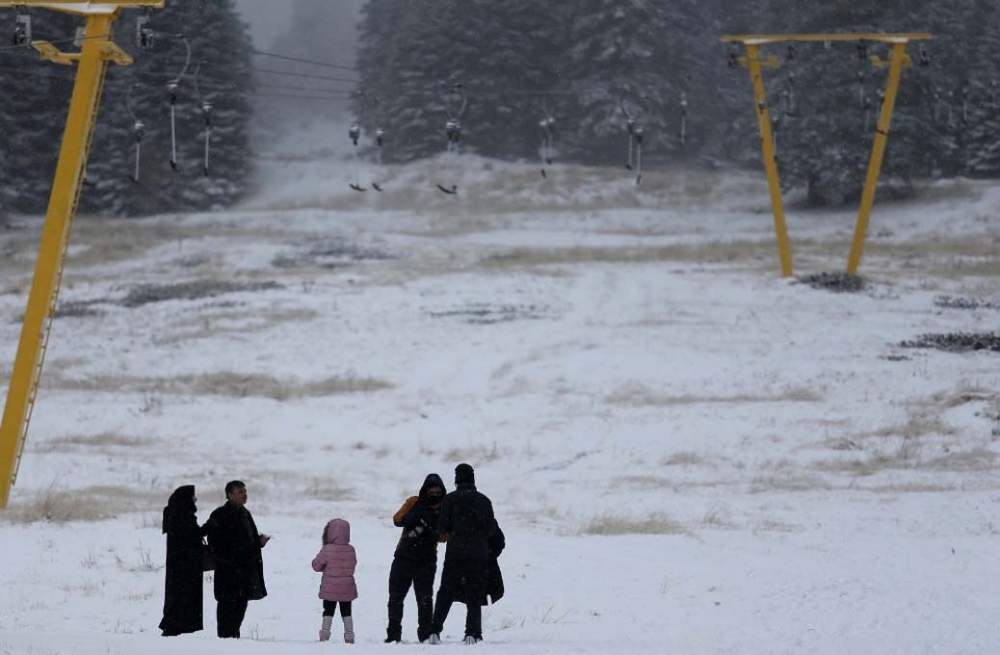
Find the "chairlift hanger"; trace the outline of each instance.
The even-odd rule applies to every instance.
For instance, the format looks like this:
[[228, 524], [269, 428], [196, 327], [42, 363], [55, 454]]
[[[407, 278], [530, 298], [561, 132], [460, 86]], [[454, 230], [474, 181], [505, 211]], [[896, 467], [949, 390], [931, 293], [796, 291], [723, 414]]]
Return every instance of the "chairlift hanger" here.
[[32, 26], [31, 17], [23, 7], [19, 7], [15, 20], [15, 25], [12, 36], [12, 44], [15, 46], [27, 46], [31, 44], [32, 40]]
[[142, 139], [145, 135], [145, 125], [137, 116], [134, 107], [134, 100], [135, 92], [138, 87], [138, 83], [134, 83], [130, 88], [128, 95], [126, 97], [126, 108], [133, 121], [132, 134], [135, 141], [135, 157], [133, 173], [129, 175], [130, 181], [138, 185], [140, 182], [140, 172], [141, 150]]
[[210, 149], [212, 125], [212, 112], [214, 108], [213, 103], [205, 99], [202, 94], [198, 82], [198, 78], [203, 62], [199, 62], [193, 75], [192, 80], [198, 99], [205, 125], [204, 159], [203, 166], [203, 172], [206, 177], [210, 175]]
[[543, 178], [547, 178], [546, 166], [550, 166], [553, 164], [554, 144], [554, 140], [556, 124], [556, 119], [549, 110], [547, 97], [542, 99], [542, 118], [539, 122], [542, 141], [540, 149], [540, 153], [542, 162], [541, 169], [541, 174]]
[[628, 141], [628, 159], [626, 165], [627, 170], [633, 170], [633, 150], [635, 154], [634, 160], [636, 174], [636, 185], [640, 184], [642, 175], [642, 143], [644, 135], [644, 130], [643, 126], [635, 121], [626, 106], [625, 97], [621, 96], [619, 103], [620, 109], [626, 119], [626, 129]]
[[[462, 83], [450, 84], [450, 88], [446, 96], [446, 103], [448, 114], [448, 118], [445, 124], [445, 132], [447, 141], [446, 154], [452, 157], [458, 154], [461, 138], [462, 126], [460, 120], [467, 108], [468, 100], [462, 88]], [[449, 195], [457, 195], [457, 184], [453, 182], [450, 186], [439, 184], [435, 185], [442, 192]]]
[[179, 74], [167, 83], [167, 87], [169, 94], [171, 122], [171, 157], [170, 162], [171, 168], [175, 171], [179, 171], [177, 159], [176, 118], [176, 104], [178, 97], [178, 90], [181, 82], [190, 64], [192, 52], [190, 41], [182, 34], [177, 34], [176, 37], [182, 40], [186, 49], [186, 56], [184, 65]]

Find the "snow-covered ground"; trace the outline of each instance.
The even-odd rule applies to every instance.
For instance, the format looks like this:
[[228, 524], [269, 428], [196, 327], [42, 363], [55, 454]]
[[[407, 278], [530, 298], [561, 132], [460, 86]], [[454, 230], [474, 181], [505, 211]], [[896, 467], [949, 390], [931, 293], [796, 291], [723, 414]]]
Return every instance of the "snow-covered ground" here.
[[[505, 599], [485, 611], [485, 651], [519, 653], [810, 653], [991, 653], [998, 642], [1000, 495], [1000, 355], [904, 349], [898, 343], [926, 332], [994, 330], [1000, 309], [950, 310], [934, 305], [937, 295], [1000, 298], [1000, 185], [941, 182], [916, 202], [877, 205], [862, 270], [873, 285], [861, 294], [834, 294], [780, 278], [763, 175], [649, 171], [638, 190], [623, 172], [557, 166], [544, 181], [534, 164], [501, 164], [470, 156], [378, 170], [341, 161], [342, 126], [305, 133], [263, 152], [258, 194], [234, 211], [132, 220], [79, 218], [41, 390], [11, 508], [0, 516], [0, 654], [311, 653], [323, 648], [383, 652], [388, 572], [397, 535], [390, 516], [432, 470], [451, 482], [456, 463], [470, 461], [507, 534]], [[172, 488], [197, 484], [201, 519], [222, 500], [222, 485], [232, 477], [246, 480], [257, 525], [275, 537], [264, 552], [269, 598], [249, 605], [242, 644], [215, 640], [214, 604], [206, 577], [205, 632], [174, 639], [159, 638], [164, 550], [158, 515]], [[309, 569], [324, 521], [339, 516], [351, 521], [359, 557], [356, 645], [314, 643], [320, 620], [318, 576]], [[41, 222], [33, 217], [0, 234], [0, 382], [9, 378]], [[791, 210], [788, 219], [798, 273], [844, 269], [854, 212]], [[135, 286], [180, 284], [219, 295], [148, 302]], [[464, 607], [456, 605], [443, 637], [449, 649], [462, 637]], [[350, 192], [354, 179], [383, 182], [385, 194]], [[415, 644], [415, 607], [410, 596], [403, 635]], [[456, 198], [435, 190], [438, 181], [459, 185]]]

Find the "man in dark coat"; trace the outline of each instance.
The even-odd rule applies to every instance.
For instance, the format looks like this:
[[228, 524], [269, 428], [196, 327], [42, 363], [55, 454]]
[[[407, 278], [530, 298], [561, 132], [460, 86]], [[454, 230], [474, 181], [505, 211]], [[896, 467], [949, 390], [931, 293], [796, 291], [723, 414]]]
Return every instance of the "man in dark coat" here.
[[401, 642], [404, 600], [412, 583], [416, 597], [418, 612], [418, 638], [422, 643], [430, 637], [433, 608], [433, 584], [436, 573], [437, 550], [439, 541], [438, 524], [441, 504], [447, 490], [440, 476], [433, 473], [427, 475], [418, 495], [408, 498], [393, 518], [394, 525], [403, 529], [397, 545], [389, 577], [388, 623], [386, 643]]
[[486, 594], [489, 574], [489, 538], [494, 531], [495, 521], [491, 500], [476, 490], [473, 467], [464, 463], [455, 468], [456, 490], [446, 496], [441, 508], [438, 529], [440, 533], [447, 536], [447, 547], [441, 582], [436, 601], [432, 631], [429, 642], [440, 643], [440, 635], [452, 604], [456, 601], [466, 604], [465, 644], [474, 644], [482, 640], [481, 605]]
[[219, 638], [240, 638], [240, 628], [246, 613], [248, 601], [263, 599], [267, 594], [263, 574], [262, 549], [271, 537], [259, 533], [251, 514], [245, 507], [247, 499], [247, 491], [244, 482], [236, 480], [227, 483], [225, 488], [227, 503], [213, 511], [205, 527], [211, 549], [215, 558], [214, 594], [217, 601], [217, 625]]
[[197, 523], [195, 488], [192, 484], [175, 489], [163, 511], [162, 531], [167, 537], [165, 577], [165, 592], [163, 617], [159, 625], [163, 636], [173, 636], [203, 630], [203, 564], [204, 546], [202, 540], [203, 532]]

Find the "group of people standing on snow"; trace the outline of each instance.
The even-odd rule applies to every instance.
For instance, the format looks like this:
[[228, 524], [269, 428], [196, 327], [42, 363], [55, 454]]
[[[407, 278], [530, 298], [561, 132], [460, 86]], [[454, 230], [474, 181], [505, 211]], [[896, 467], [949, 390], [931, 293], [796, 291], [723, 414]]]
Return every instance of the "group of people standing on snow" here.
[[[465, 644], [475, 644], [482, 640], [481, 607], [490, 601], [495, 603], [505, 592], [497, 559], [505, 546], [505, 537], [494, 515], [491, 501], [476, 489], [474, 468], [464, 463], [455, 468], [455, 491], [448, 493], [442, 478], [436, 474], [428, 474], [417, 496], [409, 497], [393, 518], [394, 525], [402, 529], [389, 575], [388, 625], [385, 643], [401, 642], [404, 601], [412, 585], [416, 599], [418, 614], [417, 637], [421, 643], [437, 644], [453, 602], [466, 604]], [[225, 486], [227, 502], [214, 511], [202, 527], [197, 523], [195, 486], [179, 487], [171, 496], [163, 513], [163, 531], [167, 536], [166, 583], [163, 619], [159, 626], [165, 637], [202, 630], [203, 626], [202, 572], [213, 569], [219, 638], [238, 638], [249, 601], [262, 599], [268, 594], [264, 582], [262, 550], [271, 538], [259, 532], [247, 507], [246, 484], [235, 480]], [[318, 596], [324, 602], [320, 641], [330, 640], [333, 619], [339, 605], [346, 643], [355, 643], [352, 603], [359, 595], [354, 575], [357, 562], [356, 550], [350, 543], [350, 523], [337, 517], [324, 525], [322, 547], [311, 563], [314, 571], [323, 573]], [[432, 598], [439, 543], [446, 543], [446, 554], [436, 601]]]

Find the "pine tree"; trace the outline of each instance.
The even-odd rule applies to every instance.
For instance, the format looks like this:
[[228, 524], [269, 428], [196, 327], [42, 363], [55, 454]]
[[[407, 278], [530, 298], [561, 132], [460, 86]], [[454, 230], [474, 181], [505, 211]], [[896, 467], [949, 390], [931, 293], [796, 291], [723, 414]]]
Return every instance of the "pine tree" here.
[[962, 51], [957, 54], [962, 58], [961, 73], [957, 80], [960, 85], [954, 109], [957, 149], [960, 153], [961, 173], [979, 177], [997, 177], [1000, 173], [1000, 78], [994, 62], [1000, 51], [1000, 37], [995, 29], [1000, 21], [1000, 8], [993, 2], [982, 0], [973, 0], [970, 6], [964, 7], [977, 18], [968, 25], [967, 37], [961, 42]]
[[[70, 69], [41, 60], [33, 48], [0, 50], [0, 63], [3, 67], [6, 90], [3, 114], [10, 128], [4, 130], [7, 175], [1, 192], [6, 206], [12, 211], [20, 213], [41, 213], [46, 210], [63, 134], [74, 76]], [[33, 39], [57, 42], [57, 47], [71, 50], [73, 46], [64, 40], [72, 38], [77, 21], [67, 15], [51, 11], [30, 11], [33, 29]]]
[[573, 105], [572, 116], [574, 123], [570, 145], [574, 154], [587, 161], [614, 164], [624, 160], [627, 142], [626, 121], [622, 107], [645, 129], [644, 146], [647, 152], [668, 149], [675, 141], [676, 123], [668, 119], [681, 91], [679, 81], [664, 74], [662, 44], [669, 22], [665, 3], [654, 3], [641, 0], [584, 0], [573, 7], [569, 28], [565, 89]]
[[[247, 193], [252, 160], [247, 130], [252, 110], [246, 94], [253, 89], [250, 57], [252, 45], [244, 24], [240, 21], [231, 0], [182, 0], [169, 3], [166, 9], [152, 15], [158, 40], [153, 50], [139, 53], [135, 66], [123, 69], [109, 68], [98, 126], [94, 139], [88, 175], [92, 184], [81, 197], [87, 210], [133, 215], [172, 211], [204, 210], [231, 205]], [[191, 46], [191, 61], [177, 87], [176, 122], [178, 171], [171, 169], [170, 94], [166, 85], [181, 74], [187, 57], [183, 39], [179, 35], [186, 37]], [[139, 185], [129, 180], [133, 168], [135, 143], [130, 105], [137, 119], [145, 124]], [[203, 173], [205, 124], [201, 100], [211, 102], [211, 158], [209, 176]], [[131, 35], [131, 24], [127, 16], [118, 34], [123, 44]], [[196, 89], [194, 74], [200, 63]]]

